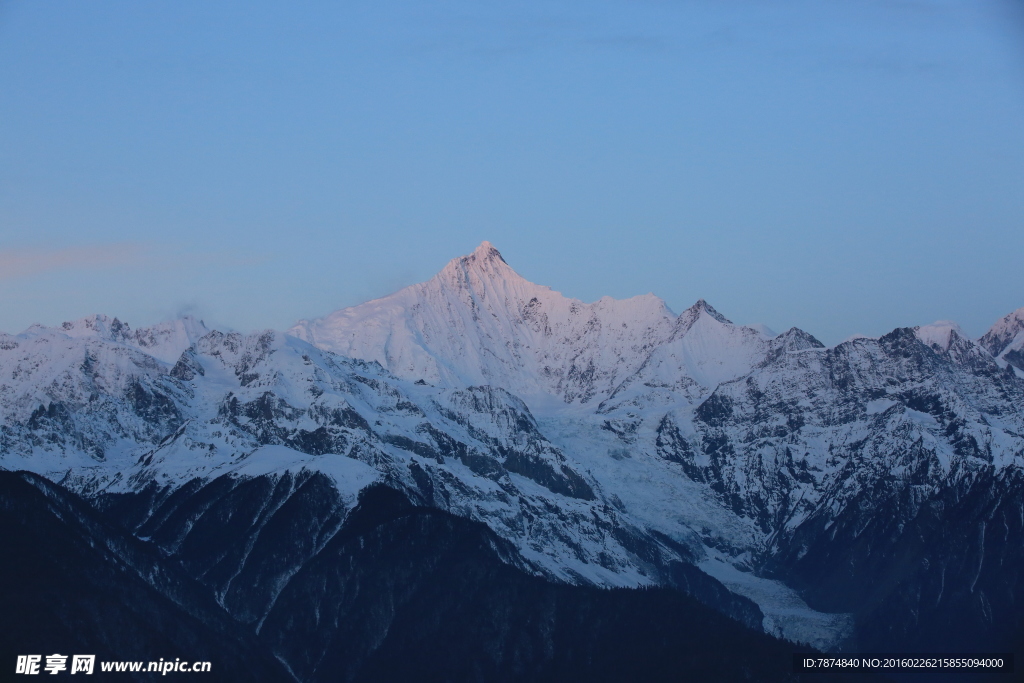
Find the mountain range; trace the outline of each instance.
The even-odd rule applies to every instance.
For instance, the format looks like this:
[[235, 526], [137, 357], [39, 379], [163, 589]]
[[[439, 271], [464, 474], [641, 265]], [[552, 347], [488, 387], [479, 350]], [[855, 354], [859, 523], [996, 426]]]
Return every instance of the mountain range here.
[[[423, 284], [280, 331], [219, 332], [190, 317], [139, 330], [103, 315], [0, 337], [0, 464], [5, 473], [4, 528], [44, 529], [77, 539], [80, 595], [99, 595], [117, 573], [159, 619], [151, 641], [186, 647], [197, 620], [240, 661], [257, 651], [273, 655], [251, 680], [360, 680], [424, 670], [439, 680], [539, 680], [634, 670], [645, 660], [654, 678], [698, 666], [694, 618], [718, 633], [724, 662], [749, 645], [747, 656], [708, 672], [722, 680], [787, 680], [790, 644], [832, 651], [1009, 651], [1020, 641], [1024, 613], [1024, 307], [1004, 317], [978, 340], [948, 321], [825, 346], [805, 331], [736, 325], [702, 299], [677, 316], [655, 295], [584, 303], [524, 280], [487, 241]], [[110, 614], [104, 647], [146, 649], [109, 624], [139, 615]], [[14, 571], [6, 585], [39, 583], [41, 574]], [[489, 627], [483, 604], [501, 616]], [[459, 602], [457, 585], [476, 597]]]

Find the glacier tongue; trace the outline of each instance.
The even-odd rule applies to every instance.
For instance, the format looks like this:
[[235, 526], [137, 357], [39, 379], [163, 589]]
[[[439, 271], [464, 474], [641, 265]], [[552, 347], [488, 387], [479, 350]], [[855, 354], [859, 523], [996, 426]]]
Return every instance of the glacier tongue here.
[[756, 602], [764, 614], [763, 629], [768, 633], [798, 643], [805, 643], [823, 652], [834, 652], [853, 634], [854, 626], [853, 614], [847, 613], [825, 613], [811, 609], [795, 591], [779, 581], [759, 577], [747, 571], [742, 571], [727, 561], [709, 558], [698, 565], [703, 571], [721, 581], [727, 588]]

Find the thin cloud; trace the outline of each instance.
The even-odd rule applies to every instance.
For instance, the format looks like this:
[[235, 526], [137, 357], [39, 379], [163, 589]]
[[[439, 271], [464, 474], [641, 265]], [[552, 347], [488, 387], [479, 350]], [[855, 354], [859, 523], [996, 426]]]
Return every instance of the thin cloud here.
[[85, 246], [55, 249], [35, 248], [9, 249], [0, 249], [0, 281], [29, 277], [47, 272], [77, 269], [99, 270], [137, 264], [147, 259], [148, 249], [142, 245], [131, 243], [114, 243], [116, 244]]
[[121, 268], [144, 268], [160, 270], [185, 270], [214, 266], [225, 268], [237, 267], [242, 268], [262, 265], [271, 259], [270, 254], [227, 252], [223, 251], [199, 252], [173, 247], [127, 242], [102, 245], [94, 245], [56, 249], [36, 248], [0, 249], [0, 281], [9, 281], [47, 273], [74, 270], [107, 270]]

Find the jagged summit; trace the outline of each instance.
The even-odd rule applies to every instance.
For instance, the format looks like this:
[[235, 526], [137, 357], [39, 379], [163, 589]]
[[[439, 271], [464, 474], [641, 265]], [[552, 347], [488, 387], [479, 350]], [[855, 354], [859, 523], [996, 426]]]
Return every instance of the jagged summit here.
[[[689, 381], [706, 388], [737, 375], [752, 363], [768, 335], [752, 328], [737, 327], [702, 298], [678, 317], [653, 293], [622, 300], [604, 297], [591, 304], [576, 300], [522, 278], [487, 240], [467, 255], [453, 259], [434, 277], [389, 296], [297, 324], [288, 332], [314, 345], [340, 354], [377, 362], [399, 377], [451, 386], [481, 384], [497, 385], [527, 397], [553, 396], [567, 403], [584, 404], [607, 397], [658, 356], [665, 372], [693, 374]], [[658, 349], [687, 340], [682, 346], [660, 358]], [[738, 363], [722, 357], [738, 352]]]
[[1005, 362], [1021, 371], [1024, 371], [1024, 306], [1014, 311], [996, 322], [988, 332], [979, 339], [978, 343], [1001, 361]]
[[712, 317], [722, 323], [729, 324], [734, 324], [720, 313], [701, 297], [690, 309], [701, 312], [705, 312]]
[[526, 395], [553, 394], [568, 401], [585, 400], [608, 387], [623, 370], [636, 367], [651, 344], [669, 335], [675, 315], [653, 294], [620, 301], [607, 297], [588, 305], [520, 277], [489, 242], [484, 242], [471, 254], [453, 259], [432, 279], [403, 289], [389, 296], [335, 312], [321, 319], [301, 321], [288, 332], [322, 348], [344, 355], [378, 362], [399, 377], [453, 386], [484, 384], [496, 385]]
[[461, 297], [470, 306], [498, 304], [502, 301], [514, 302], [522, 299], [526, 301], [535, 296], [548, 296], [551, 292], [550, 288], [537, 285], [520, 276], [504, 259], [498, 250], [485, 241], [470, 254], [452, 259], [438, 274], [426, 282], [409, 287], [383, 300], [393, 300], [404, 295], [415, 299], [432, 298], [443, 295]]
[[489, 241], [484, 241], [471, 253], [451, 260], [436, 277], [441, 277], [447, 274], [458, 274], [475, 271], [482, 275], [503, 278], [509, 277], [522, 279], [507, 263], [497, 249]]
[[941, 320], [928, 325], [918, 326], [913, 328], [916, 335], [922, 342], [931, 347], [945, 352], [957, 338], [967, 339], [968, 337], [956, 322], [947, 320]]
[[994, 356], [999, 356], [1024, 330], [1024, 306], [999, 319], [978, 341]]
[[679, 315], [676, 321], [676, 331], [675, 336], [679, 336], [687, 333], [704, 315], [720, 324], [732, 326], [734, 324], [722, 315], [702, 298]]
[[499, 251], [488, 241], [484, 240], [472, 253], [469, 257], [471, 258], [484, 259], [497, 259], [504, 263], [505, 262]]

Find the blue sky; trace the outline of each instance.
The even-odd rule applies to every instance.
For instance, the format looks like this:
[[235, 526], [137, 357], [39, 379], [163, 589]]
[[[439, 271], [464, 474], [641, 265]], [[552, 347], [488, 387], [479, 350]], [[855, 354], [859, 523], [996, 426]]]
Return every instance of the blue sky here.
[[278, 328], [427, 279], [451, 259], [490, 239], [523, 276], [577, 298], [626, 297], [653, 291], [678, 312], [702, 296], [736, 322], [762, 322], [779, 331], [796, 325], [833, 344], [854, 333], [881, 334], [895, 327], [953, 318], [975, 335], [1024, 302], [1024, 7], [1022, 0], [699, 0], [482, 3], [472, 2], [265, 2], [0, 0], [0, 330], [11, 332], [103, 312], [139, 326], [187, 312], [234, 329]]

